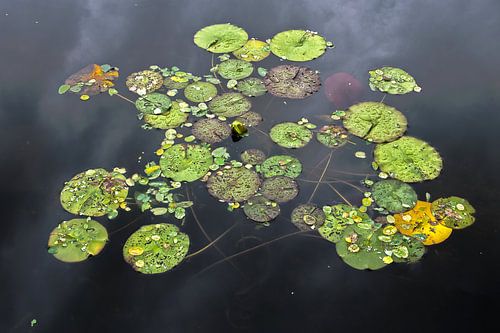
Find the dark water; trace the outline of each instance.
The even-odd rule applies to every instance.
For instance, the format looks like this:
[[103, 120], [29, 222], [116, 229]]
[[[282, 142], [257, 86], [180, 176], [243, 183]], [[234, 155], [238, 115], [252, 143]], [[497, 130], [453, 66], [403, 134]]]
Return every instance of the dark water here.
[[[1, 204], [2, 212], [0, 296], [0, 332], [301, 332], [346, 331], [368, 329], [377, 332], [411, 332], [480, 331], [494, 322], [499, 309], [500, 249], [498, 202], [500, 196], [498, 175], [500, 132], [500, 1], [487, 1], [244, 1], [5, 1], [0, 1], [0, 165], [2, 177]], [[446, 165], [438, 180], [416, 186], [422, 199], [426, 190], [435, 197], [453, 195], [467, 197], [477, 209], [477, 224], [465, 230], [455, 232], [447, 242], [431, 247], [421, 262], [411, 266], [393, 265], [376, 272], [356, 271], [344, 264], [337, 256], [333, 245], [315, 238], [295, 236], [202, 271], [223, 257], [214, 248], [188, 261], [169, 273], [145, 277], [133, 271], [121, 258], [121, 247], [128, 236], [141, 224], [174, 220], [145, 215], [138, 223], [118, 232], [112, 232], [134, 219], [138, 213], [121, 214], [117, 221], [102, 221], [113, 234], [103, 253], [87, 262], [72, 265], [61, 263], [45, 252], [49, 231], [64, 219], [72, 218], [59, 206], [58, 195], [64, 181], [87, 168], [123, 166], [131, 172], [141, 171], [144, 161], [152, 160], [163, 133], [142, 130], [131, 105], [116, 98], [99, 96], [84, 104], [74, 96], [59, 96], [56, 89], [65, 77], [89, 63], [109, 63], [121, 67], [122, 77], [117, 89], [125, 92], [124, 77], [151, 64], [180, 67], [201, 75], [209, 70], [211, 55], [192, 44], [192, 35], [202, 26], [229, 21], [245, 28], [251, 35], [264, 40], [280, 31], [298, 27], [318, 31], [335, 42], [336, 48], [308, 65], [321, 71], [322, 79], [335, 72], [348, 72], [366, 84], [368, 69], [384, 65], [405, 67], [423, 86], [422, 93], [398, 97], [390, 96], [385, 100], [405, 113], [410, 123], [409, 134], [425, 139], [440, 150]], [[237, 222], [235, 229], [218, 246], [228, 255], [295, 231], [283, 217], [267, 228], [257, 229], [240, 212], [231, 213], [207, 195], [201, 183], [190, 186], [196, 197], [196, 213], [212, 239]], [[268, 110], [269, 96], [258, 99], [253, 107], [265, 116], [262, 131], [283, 120], [295, 121], [303, 115], [319, 123], [313, 116], [330, 113], [333, 109], [322, 91], [309, 99], [285, 103], [275, 98]], [[355, 160], [351, 155], [360, 147], [349, 147], [335, 153], [329, 174], [339, 170], [369, 172], [369, 160]], [[311, 169], [328, 151], [315, 143], [294, 152]], [[233, 155], [249, 146], [280, 152], [256, 132], [238, 144], [229, 146]], [[190, 213], [183, 228], [191, 237], [193, 251], [207, 243]], [[324, 204], [341, 201], [330, 189], [321, 187], [314, 202]], [[301, 195], [295, 202], [307, 201], [313, 186], [301, 182]], [[381, 95], [366, 91], [363, 100], [379, 100]], [[341, 190], [353, 201], [361, 199], [346, 187]], [[271, 57], [261, 63], [266, 68], [280, 62]], [[287, 217], [294, 204], [284, 204], [282, 216]], [[317, 180], [318, 170], [303, 176]], [[35, 318], [39, 323], [32, 329], [29, 323]]]

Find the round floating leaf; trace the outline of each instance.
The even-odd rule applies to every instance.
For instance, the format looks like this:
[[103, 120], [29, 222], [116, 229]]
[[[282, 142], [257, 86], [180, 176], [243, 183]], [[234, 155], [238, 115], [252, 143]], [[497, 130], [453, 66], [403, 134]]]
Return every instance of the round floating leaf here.
[[406, 212], [394, 215], [395, 221], [395, 225], [402, 234], [410, 236], [420, 236], [424, 239], [423, 242], [424, 245], [431, 245], [440, 243], [446, 240], [452, 234], [452, 229], [445, 226], [437, 221], [431, 210], [432, 205], [430, 203], [422, 201], [418, 201], [414, 208]]
[[210, 150], [207, 146], [190, 144], [176, 144], [171, 147], [166, 149], [160, 159], [159, 164], [164, 176], [175, 181], [184, 181], [191, 182], [201, 178], [208, 172], [210, 167], [213, 163], [213, 158]]
[[240, 157], [243, 163], [248, 164], [255, 165], [262, 164], [266, 158], [266, 154], [262, 151], [258, 149], [247, 149], [241, 153]]
[[261, 79], [252, 77], [238, 82], [236, 89], [242, 93], [244, 95], [250, 97], [255, 97], [264, 95], [267, 91], [266, 87]]
[[301, 204], [294, 209], [291, 214], [291, 219], [292, 223], [300, 229], [305, 231], [309, 230], [313, 230], [317, 229], [323, 225], [325, 221], [325, 215], [321, 208], [319, 208], [315, 205], [311, 204]]
[[378, 230], [375, 236], [383, 243], [385, 253], [391, 256], [393, 261], [399, 263], [413, 263], [419, 261], [426, 251], [424, 244], [418, 239], [414, 237], [404, 235], [398, 232], [393, 233], [395, 228], [392, 224]]
[[57, 259], [64, 262], [79, 262], [85, 260], [90, 256], [94, 256], [100, 253], [104, 247], [108, 239], [108, 234], [105, 228], [98, 222], [88, 219], [73, 219], [68, 221], [65, 221], [58, 225], [50, 234], [48, 242], [48, 251]]
[[127, 240], [123, 248], [123, 256], [125, 261], [131, 265], [134, 270], [144, 274], [154, 274], [166, 272], [179, 264], [185, 257], [188, 251], [190, 243], [189, 237], [184, 233], [180, 232], [176, 225], [162, 223], [158, 224], [145, 225], [131, 235]]
[[355, 207], [349, 206], [345, 204], [338, 204], [333, 206], [325, 206], [323, 210], [325, 213], [326, 218], [325, 222], [318, 230], [321, 236], [331, 242], [336, 243], [341, 239], [344, 230], [350, 225], [359, 224], [369, 226], [375, 224], [366, 213], [361, 212]]
[[228, 124], [217, 119], [210, 119], [202, 119], [198, 121], [193, 125], [192, 132], [195, 137], [200, 140], [211, 144], [220, 142], [228, 138], [231, 134], [231, 128]]
[[161, 129], [170, 129], [175, 128], [181, 125], [187, 121], [189, 114], [182, 111], [178, 103], [183, 101], [181, 100], [177, 101], [173, 101], [171, 107], [169, 111], [165, 113], [156, 115], [157, 114], [144, 114], [144, 121], [148, 124], [154, 128]]
[[261, 182], [259, 175], [255, 171], [242, 167], [231, 167], [233, 168], [220, 170], [210, 176], [207, 182], [207, 187], [210, 194], [221, 201], [228, 202], [241, 202], [247, 200], [257, 192], [260, 186]]
[[212, 100], [217, 94], [217, 89], [215, 85], [211, 83], [207, 82], [198, 81], [190, 84], [185, 87], [184, 92], [185, 97], [190, 101], [198, 103], [205, 102]]
[[298, 159], [291, 156], [285, 155], [276, 155], [270, 157], [263, 162], [260, 168], [260, 171], [265, 178], [268, 178], [276, 176], [286, 176], [291, 178], [295, 178], [299, 176], [302, 170], [302, 165]]
[[417, 138], [404, 136], [392, 142], [377, 145], [374, 152], [375, 161], [378, 165], [380, 170], [404, 182], [417, 182], [435, 179], [440, 173], [443, 163], [440, 155], [434, 148], [427, 143]]
[[417, 194], [411, 186], [398, 180], [393, 179], [389, 180], [383, 180], [378, 182], [373, 185], [371, 190], [373, 199], [378, 206], [385, 209], [390, 212], [395, 213], [400, 213], [413, 208], [417, 201]]
[[271, 128], [270, 132], [270, 136], [271, 140], [280, 146], [287, 148], [300, 148], [305, 146], [311, 140], [312, 136], [312, 132], [307, 128], [296, 123], [288, 122], [284, 122], [276, 125]]
[[58, 93], [63, 93], [69, 90], [69, 91], [77, 93], [81, 95], [95, 95], [109, 90], [109, 88], [114, 86], [113, 80], [119, 76], [118, 68], [113, 67], [105, 71], [103, 67], [105, 67], [95, 64], [90, 64], [83, 68], [66, 79], [64, 87]]
[[439, 198], [432, 203], [432, 211], [435, 217], [443, 224], [452, 229], [462, 229], [471, 225], [475, 222], [475, 218], [473, 215], [475, 211], [474, 207], [465, 199], [455, 196], [445, 198]]
[[172, 102], [169, 97], [163, 94], [157, 93], [151, 93], [140, 97], [136, 100], [135, 105], [140, 112], [144, 114], [154, 114], [156, 115], [161, 114], [165, 114], [170, 109]]
[[250, 127], [259, 125], [263, 120], [262, 116], [259, 113], [251, 111], [248, 111], [236, 118], [236, 120], [241, 122], [242, 123], [246, 126]]
[[161, 88], [164, 81], [163, 77], [160, 73], [150, 70], [145, 70], [139, 72], [133, 73], [128, 76], [126, 80], [126, 85], [130, 91], [134, 92], [140, 95], [145, 95], [155, 91]]
[[321, 36], [314, 32], [303, 30], [287, 30], [289, 31], [284, 31], [277, 34], [273, 37], [270, 43], [271, 52], [280, 58], [293, 61], [307, 61], [312, 60], [320, 56], [325, 52], [327, 45], [326, 40]]
[[63, 208], [72, 214], [90, 216], [103, 216], [109, 212], [117, 209], [121, 203], [125, 201], [128, 193], [128, 187], [125, 182], [126, 177], [117, 172], [109, 172], [103, 169], [91, 169], [78, 174], [66, 183], [60, 195], [60, 201]]
[[273, 68], [268, 71], [263, 81], [268, 91], [273, 95], [280, 97], [295, 99], [302, 99], [307, 97], [318, 91], [319, 91], [321, 83], [319, 75], [314, 71], [306, 67], [302, 67], [291, 65], [282, 65]]
[[223, 79], [234, 80], [240, 80], [246, 78], [252, 74], [253, 70], [253, 65], [250, 63], [242, 60], [236, 59], [230, 59], [220, 63], [217, 67], [217, 71]]
[[268, 222], [276, 218], [280, 213], [280, 209], [279, 204], [268, 199], [261, 195], [256, 195], [249, 199], [245, 204], [243, 208], [245, 215], [252, 220], [258, 222]]
[[187, 78], [179, 78], [176, 76], [169, 76], [164, 79], [164, 84], [166, 88], [171, 89], [183, 89], [189, 85], [189, 79]]
[[251, 106], [251, 101], [240, 93], [224, 93], [224, 94], [217, 96], [210, 101], [209, 105], [209, 109], [215, 114], [219, 116], [230, 117], [234, 117], [239, 116], [246, 112], [250, 110]]
[[237, 58], [245, 61], [254, 62], [260, 61], [264, 59], [269, 56], [270, 52], [269, 45], [265, 42], [252, 38], [245, 43], [241, 48], [233, 52], [233, 55]]
[[379, 143], [392, 141], [402, 136], [407, 128], [407, 121], [405, 116], [396, 109], [382, 103], [376, 102], [364, 102], [358, 104], [352, 105], [347, 111], [344, 117], [343, 122], [344, 127], [351, 133], [366, 140]]
[[194, 43], [199, 47], [207, 50], [213, 53], [225, 53], [234, 51], [239, 49], [248, 41], [248, 35], [245, 30], [237, 26], [228, 23], [226, 24], [218, 24], [204, 27], [194, 35]]
[[297, 195], [299, 191], [298, 184], [291, 178], [284, 176], [274, 176], [276, 177], [266, 178], [262, 184], [261, 192], [267, 199], [275, 201], [281, 203], [289, 201], [294, 199]]
[[335, 125], [327, 125], [320, 128], [319, 132], [317, 132], [316, 137], [319, 142], [326, 146], [330, 148], [337, 148], [344, 145], [348, 141], [348, 137], [347, 132], [343, 127]]
[[383, 67], [381, 68], [369, 71], [370, 76], [369, 83], [370, 88], [374, 91], [378, 90], [385, 93], [394, 94], [405, 94], [413, 91], [417, 92], [421, 92], [421, 87], [419, 87], [413, 77], [405, 71], [399, 68], [389, 67]]

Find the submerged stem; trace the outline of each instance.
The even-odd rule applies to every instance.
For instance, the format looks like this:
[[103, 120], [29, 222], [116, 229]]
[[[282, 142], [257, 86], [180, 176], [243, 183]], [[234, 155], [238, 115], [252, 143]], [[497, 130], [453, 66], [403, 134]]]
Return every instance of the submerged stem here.
[[200, 249], [186, 256], [186, 259], [189, 258], [193, 257], [199, 254], [200, 254], [212, 246], [223, 237], [228, 233], [239, 224], [237, 223], [234, 224], [234, 225], [229, 228], [224, 232], [212, 241]]
[[115, 93], [117, 94], [113, 94], [128, 102], [133, 104], [134, 106], [135, 104], [135, 102], [122, 95], [118, 93]]
[[333, 151], [331, 151], [322, 173], [319, 179], [318, 183], [316, 183], [316, 185], [308, 201], [309, 204], [312, 200], [318, 188], [321, 183], [326, 172], [330, 164], [333, 153]]

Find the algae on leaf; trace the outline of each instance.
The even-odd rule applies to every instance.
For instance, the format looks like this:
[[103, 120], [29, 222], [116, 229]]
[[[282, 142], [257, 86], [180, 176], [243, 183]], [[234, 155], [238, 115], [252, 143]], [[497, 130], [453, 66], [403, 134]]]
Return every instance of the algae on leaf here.
[[378, 206], [392, 213], [400, 213], [413, 208], [417, 201], [417, 194], [411, 186], [401, 181], [394, 179], [389, 180], [383, 180], [374, 184], [371, 189], [373, 199]]
[[155, 91], [161, 88], [164, 81], [163, 77], [160, 73], [150, 70], [144, 70], [139, 72], [133, 73], [128, 76], [126, 80], [126, 85], [130, 91], [134, 92], [142, 96]]
[[186, 86], [184, 90], [184, 95], [189, 101], [198, 103], [205, 102], [212, 100], [217, 94], [217, 89], [215, 85], [209, 82], [205, 82], [197, 81]]
[[317, 140], [324, 145], [330, 148], [337, 148], [342, 146], [348, 141], [348, 137], [347, 132], [343, 127], [335, 125], [327, 125], [320, 128], [316, 135]]
[[204, 142], [212, 144], [220, 142], [228, 138], [231, 134], [231, 128], [228, 124], [217, 119], [207, 119], [202, 119], [194, 123], [192, 130], [193, 135], [198, 139]]
[[264, 78], [264, 83], [269, 93], [276, 96], [294, 99], [302, 99], [307, 97], [320, 90], [321, 82], [318, 73], [306, 67], [302, 67], [291, 65], [280, 65], [269, 70]]
[[251, 103], [248, 98], [239, 93], [224, 93], [224, 94], [217, 96], [210, 101], [209, 105], [209, 109], [215, 114], [219, 116], [230, 117], [234, 117], [239, 116], [250, 110], [251, 106]]
[[217, 67], [217, 72], [222, 78], [230, 80], [240, 80], [246, 78], [252, 74], [253, 70], [253, 65], [250, 63], [242, 60], [236, 59], [230, 59], [220, 63]]
[[268, 178], [276, 176], [286, 176], [292, 178], [297, 178], [302, 171], [302, 165], [300, 161], [296, 158], [291, 156], [285, 155], [275, 155], [268, 158], [262, 163], [260, 167], [260, 171], [265, 178]]
[[176, 144], [171, 147], [166, 149], [160, 159], [159, 164], [164, 176], [178, 182], [184, 181], [191, 182], [201, 178], [208, 172], [210, 167], [213, 163], [213, 158], [210, 150], [206, 145], [183, 144]]
[[283, 203], [292, 200], [296, 197], [299, 192], [298, 184], [292, 178], [284, 176], [276, 176], [268, 178], [263, 181], [261, 189], [261, 193], [268, 199], [279, 203]]
[[259, 125], [263, 120], [262, 116], [259, 113], [251, 111], [248, 111], [237, 117], [236, 120], [237, 121], [241, 122], [244, 126], [246, 126], [250, 127]]
[[248, 35], [245, 30], [229, 23], [224, 24], [219, 24], [207, 26], [198, 31], [194, 36], [194, 43], [201, 48], [205, 49], [213, 53], [225, 53], [235, 51], [241, 48], [248, 41]]
[[271, 221], [277, 217], [280, 213], [280, 209], [279, 204], [268, 199], [261, 195], [257, 194], [248, 200], [245, 204], [243, 208], [245, 215], [252, 220], [258, 222], [267, 222]]
[[475, 222], [475, 218], [473, 215], [475, 211], [474, 207], [465, 199], [455, 196], [445, 198], [439, 198], [432, 203], [432, 211], [434, 215], [441, 223], [450, 228], [455, 229], [462, 229], [471, 225]]
[[300, 148], [305, 146], [311, 140], [312, 136], [312, 132], [307, 128], [296, 123], [288, 122], [284, 122], [276, 125], [271, 128], [270, 133], [270, 137], [272, 141], [281, 146], [285, 148]]
[[181, 111], [179, 104], [183, 102], [182, 100], [172, 101], [172, 105], [168, 111], [164, 113], [160, 114], [144, 114], [143, 120], [152, 127], [158, 129], [172, 129], [177, 127], [183, 124], [188, 120], [189, 114], [185, 112]]
[[320, 227], [324, 224], [326, 216], [322, 209], [313, 204], [301, 204], [294, 209], [291, 214], [291, 220], [294, 225], [301, 230], [306, 231], [318, 229]]
[[153, 114], [157, 115], [166, 113], [170, 109], [172, 102], [169, 97], [163, 94], [157, 93], [152, 93], [145, 95], [138, 98], [135, 103], [136, 108], [143, 114]]
[[306, 30], [287, 30], [289, 31], [284, 31], [277, 34], [271, 39], [270, 46], [271, 52], [277, 56], [285, 60], [296, 61], [307, 61], [312, 60], [322, 55], [326, 51], [327, 44], [326, 40], [321, 36], [314, 32]]
[[255, 171], [242, 167], [232, 167], [232, 168], [220, 170], [209, 177], [207, 183], [207, 187], [210, 194], [221, 201], [226, 202], [241, 202], [247, 200], [257, 192], [260, 186], [261, 182], [259, 175]]
[[359, 224], [370, 226], [374, 223], [368, 215], [367, 213], [361, 212], [355, 207], [344, 204], [335, 204], [337, 205], [323, 207], [323, 211], [325, 214], [326, 218], [325, 222], [318, 230], [321, 236], [331, 242], [336, 243], [341, 239], [343, 231], [350, 225]]
[[258, 149], [247, 149], [241, 153], [240, 157], [243, 163], [247, 164], [256, 165], [260, 164], [264, 162], [266, 158], [266, 154], [262, 151]]
[[266, 87], [261, 79], [257, 78], [251, 77], [238, 82], [236, 86], [236, 89], [244, 95], [250, 97], [255, 97], [264, 95], [267, 91]]
[[374, 91], [378, 90], [385, 93], [394, 94], [405, 94], [413, 91], [417, 92], [421, 92], [421, 87], [419, 87], [413, 77], [405, 71], [399, 68], [391, 67], [384, 67], [368, 71], [370, 75], [369, 82], [370, 88]]

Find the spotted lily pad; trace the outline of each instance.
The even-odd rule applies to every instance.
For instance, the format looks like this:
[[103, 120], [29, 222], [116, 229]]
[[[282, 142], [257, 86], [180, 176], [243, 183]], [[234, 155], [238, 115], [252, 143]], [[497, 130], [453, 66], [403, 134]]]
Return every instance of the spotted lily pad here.
[[270, 43], [271, 52], [282, 59], [293, 61], [309, 61], [319, 57], [325, 52], [327, 45], [326, 39], [314, 32], [303, 30], [287, 30], [289, 31], [284, 31], [277, 34], [273, 37]]
[[144, 114], [144, 121], [152, 127], [159, 129], [170, 129], [175, 128], [181, 125], [187, 121], [189, 114], [185, 112], [181, 111], [179, 104], [182, 100], [173, 101], [169, 111], [161, 114]]
[[330, 148], [337, 148], [342, 146], [348, 141], [348, 137], [347, 132], [343, 127], [335, 125], [328, 125], [321, 127], [319, 131], [316, 135], [317, 140], [324, 145]]
[[475, 218], [473, 215], [475, 211], [474, 207], [465, 199], [455, 196], [445, 198], [439, 198], [432, 203], [432, 211], [435, 217], [443, 224], [452, 229], [462, 229], [471, 225], [475, 222]]
[[383, 180], [374, 184], [371, 189], [372, 193], [372, 197], [378, 206], [385, 209], [390, 212], [395, 213], [400, 213], [413, 208], [417, 201], [417, 194], [411, 186], [399, 180], [392, 179], [390, 180]]
[[309, 230], [313, 230], [317, 229], [322, 226], [325, 221], [325, 215], [322, 209], [313, 204], [301, 204], [294, 209], [291, 214], [291, 219], [292, 223], [300, 229], [305, 231]]
[[385, 93], [394, 94], [405, 94], [413, 91], [417, 92], [421, 92], [421, 87], [418, 86], [415, 80], [412, 76], [402, 69], [393, 67], [383, 67], [378, 69], [370, 70], [369, 86], [374, 91], [378, 90]]
[[440, 175], [443, 163], [440, 155], [434, 148], [427, 143], [417, 138], [404, 136], [392, 142], [377, 145], [374, 152], [375, 161], [378, 165], [380, 170], [404, 182], [417, 182], [434, 179]]
[[240, 80], [246, 78], [252, 74], [253, 70], [253, 65], [249, 62], [237, 59], [230, 59], [220, 63], [217, 67], [217, 71], [221, 77], [225, 79], [232, 80]]
[[112, 67], [105, 72], [104, 67], [96, 64], [90, 64], [73, 74], [65, 80], [66, 89], [81, 95], [94, 95], [108, 91], [109, 88], [114, 86], [113, 80], [119, 77], [119, 72], [117, 68]]
[[402, 136], [407, 128], [407, 119], [401, 112], [394, 108], [385, 104], [377, 102], [365, 102], [352, 105], [347, 111], [343, 119], [343, 126], [351, 133], [366, 140], [379, 143], [392, 141]]
[[301, 174], [302, 170], [302, 165], [298, 159], [294, 157], [286, 155], [274, 155], [265, 160], [260, 167], [260, 171], [265, 178], [268, 178], [276, 176], [286, 176], [292, 178], [297, 178]]
[[232, 167], [232, 168], [220, 170], [210, 176], [207, 182], [207, 187], [210, 194], [221, 201], [228, 202], [241, 202], [247, 200], [257, 192], [260, 186], [261, 182], [259, 175], [255, 171], [242, 167]]
[[228, 138], [231, 134], [231, 128], [228, 124], [217, 119], [210, 119], [202, 119], [198, 121], [193, 125], [192, 132], [195, 137], [200, 140], [204, 142], [212, 144], [220, 142]]
[[140, 95], [145, 95], [155, 91], [161, 88], [164, 81], [163, 77], [160, 73], [150, 70], [145, 70], [139, 72], [133, 73], [128, 76], [126, 80], [126, 84], [129, 90], [136, 93]]
[[243, 208], [245, 215], [252, 220], [258, 222], [267, 222], [271, 221], [277, 217], [280, 213], [280, 209], [279, 204], [268, 199], [261, 195], [255, 195], [246, 202]]
[[108, 234], [105, 228], [99, 223], [89, 219], [71, 219], [73, 220], [65, 221], [58, 225], [50, 234], [48, 242], [48, 251], [57, 259], [64, 262], [78, 262], [86, 260], [90, 256], [94, 256], [100, 253], [104, 247], [108, 239]]
[[242, 123], [246, 126], [250, 127], [259, 125], [263, 120], [262, 116], [259, 113], [251, 111], [248, 111], [237, 117], [236, 120], [241, 122]]
[[287, 148], [300, 148], [305, 146], [311, 140], [312, 136], [312, 132], [307, 128], [296, 123], [287, 122], [274, 125], [270, 131], [270, 136], [271, 140], [280, 146]]
[[109, 172], [104, 169], [91, 169], [78, 174], [66, 183], [60, 195], [60, 201], [63, 208], [72, 214], [90, 216], [102, 216], [118, 208], [120, 204], [125, 201], [128, 193], [128, 187], [125, 182], [126, 177], [117, 172]]
[[160, 159], [159, 164], [164, 176], [178, 182], [183, 181], [191, 182], [201, 178], [208, 172], [210, 167], [213, 163], [213, 158], [210, 150], [206, 145], [183, 144], [176, 144], [171, 147], [166, 149]]
[[258, 149], [247, 149], [241, 153], [240, 157], [243, 163], [247, 164], [256, 165], [261, 164], [265, 161], [266, 157], [266, 154], [262, 151]]
[[224, 94], [217, 96], [210, 101], [209, 105], [209, 109], [215, 114], [219, 116], [230, 117], [234, 117], [239, 116], [250, 110], [251, 106], [251, 103], [248, 98], [239, 93], [224, 93]]
[[318, 230], [321, 236], [331, 242], [335, 243], [339, 242], [345, 229], [350, 225], [359, 224], [369, 227], [374, 224], [370, 217], [365, 213], [361, 212], [355, 207], [344, 204], [338, 204], [331, 206], [326, 206], [323, 208], [326, 218], [325, 222]]
[[180, 79], [175, 76], [169, 76], [164, 79], [164, 84], [166, 88], [171, 89], [183, 89], [189, 85], [190, 83], [188, 78], [184, 78]]
[[255, 97], [264, 95], [267, 91], [266, 87], [261, 79], [251, 77], [253, 78], [248, 78], [238, 82], [236, 89], [242, 93], [244, 95], [250, 97]]
[[280, 65], [269, 70], [263, 80], [268, 92], [275, 96], [296, 99], [302, 99], [307, 97], [318, 91], [319, 91], [321, 83], [318, 73], [306, 67], [302, 67], [291, 65]]
[[270, 49], [269, 45], [265, 42], [252, 38], [245, 43], [241, 48], [233, 52], [233, 55], [238, 59], [251, 62], [255, 62], [260, 61], [268, 57], [270, 53]]
[[234, 51], [239, 49], [248, 41], [248, 35], [245, 30], [237, 26], [228, 23], [226, 24], [219, 24], [207, 26], [198, 31], [194, 36], [194, 43], [201, 48], [205, 49], [213, 53], [225, 53]]
[[262, 182], [261, 192], [266, 198], [276, 202], [281, 203], [286, 202], [292, 200], [296, 197], [299, 192], [298, 184], [292, 178], [284, 176], [276, 176], [269, 178], [265, 179], [263, 183]]
[[413, 263], [419, 261], [424, 254], [426, 250], [424, 245], [418, 238], [405, 235], [398, 232], [396, 227], [392, 225], [388, 225], [383, 228], [379, 229], [375, 235], [382, 243], [383, 248], [386, 255], [390, 256], [392, 261], [399, 263]]
[[157, 93], [151, 93], [146, 95], [145, 95], [138, 98], [135, 103], [136, 107], [141, 113], [146, 114], [153, 114], [157, 115], [160, 114], [164, 114], [169, 111], [171, 106], [172, 102], [169, 97], [163, 94]]
[[185, 87], [184, 92], [185, 97], [190, 101], [198, 103], [205, 102], [212, 100], [217, 94], [217, 89], [215, 85], [209, 82], [198, 81], [190, 84]]
[[165, 272], [177, 266], [185, 257], [188, 251], [190, 243], [189, 237], [184, 233], [180, 232], [177, 226], [170, 224], [163, 223], [157, 224], [145, 225], [131, 235], [127, 240], [123, 248], [123, 256], [125, 261], [131, 265], [134, 270], [144, 274], [156, 274]]

